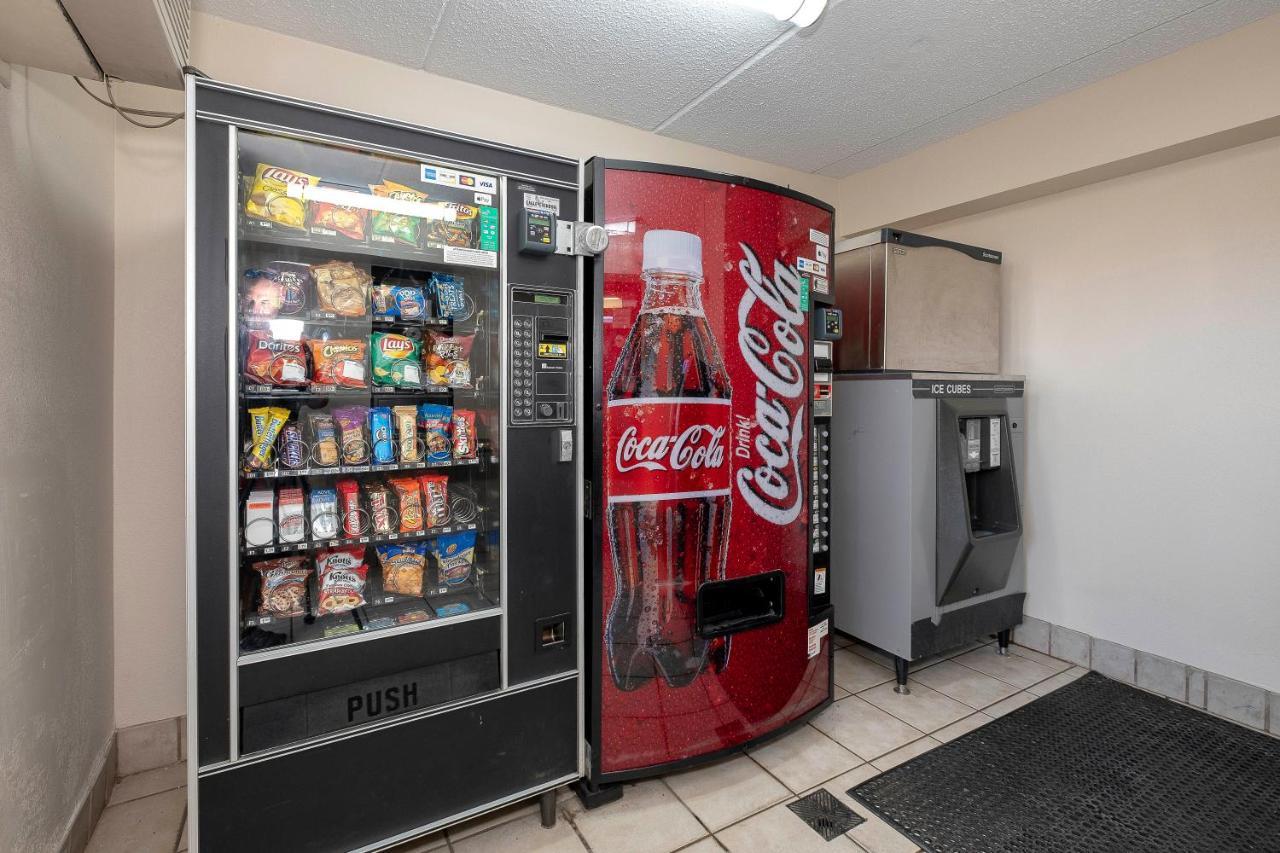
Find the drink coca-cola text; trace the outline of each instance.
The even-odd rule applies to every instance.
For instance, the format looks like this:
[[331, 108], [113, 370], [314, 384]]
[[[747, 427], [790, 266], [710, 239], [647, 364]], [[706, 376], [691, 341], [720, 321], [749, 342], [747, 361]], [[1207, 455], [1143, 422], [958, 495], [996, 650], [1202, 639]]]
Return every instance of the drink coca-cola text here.
[[[754, 415], [756, 434], [750, 446], [740, 440], [748, 430], [738, 429], [739, 441], [735, 455], [751, 460], [752, 445], [761, 463], [738, 468], [736, 486], [749, 507], [761, 518], [778, 526], [792, 523], [802, 511], [804, 496], [800, 457], [805, 431], [805, 404], [789, 409], [789, 401], [804, 400], [806, 382], [803, 368], [805, 313], [801, 306], [800, 276], [780, 259], [774, 261], [774, 278], [766, 277], [754, 252], [746, 243], [739, 243], [745, 257], [738, 267], [747, 287], [738, 305], [738, 345], [743, 359], [756, 378]], [[766, 323], [773, 337], [751, 321], [752, 311], [758, 304], [769, 310], [773, 323]]]

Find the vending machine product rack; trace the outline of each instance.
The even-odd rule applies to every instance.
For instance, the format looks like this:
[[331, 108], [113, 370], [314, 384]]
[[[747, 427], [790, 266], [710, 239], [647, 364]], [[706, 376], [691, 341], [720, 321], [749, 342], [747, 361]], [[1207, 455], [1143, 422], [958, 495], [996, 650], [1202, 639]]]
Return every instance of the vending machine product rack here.
[[554, 789], [581, 776], [582, 694], [581, 667], [582, 410], [575, 376], [581, 374], [577, 314], [582, 303], [580, 261], [571, 255], [522, 253], [519, 210], [557, 208], [572, 218], [580, 213], [580, 164], [576, 161], [189, 77], [186, 365], [189, 817], [191, 850], [373, 850], [414, 838], [461, 819], [529, 796], [542, 795], [545, 819], [554, 819]]

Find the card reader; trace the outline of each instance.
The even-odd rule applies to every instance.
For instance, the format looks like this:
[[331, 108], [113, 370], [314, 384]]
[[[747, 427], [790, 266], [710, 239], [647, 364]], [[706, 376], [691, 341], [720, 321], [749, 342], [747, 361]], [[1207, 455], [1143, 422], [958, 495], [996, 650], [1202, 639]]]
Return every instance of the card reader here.
[[553, 254], [556, 249], [556, 215], [548, 211], [539, 210], [521, 209], [519, 252], [530, 254]]

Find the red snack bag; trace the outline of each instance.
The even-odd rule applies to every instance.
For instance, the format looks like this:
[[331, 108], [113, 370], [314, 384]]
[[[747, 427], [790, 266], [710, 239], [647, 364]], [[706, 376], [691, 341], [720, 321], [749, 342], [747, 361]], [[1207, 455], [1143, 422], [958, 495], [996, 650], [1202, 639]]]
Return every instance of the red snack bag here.
[[425, 527], [432, 528], [442, 526], [448, 522], [450, 514], [448, 498], [448, 476], [443, 474], [426, 474], [418, 478], [422, 490], [425, 520]]
[[391, 478], [388, 482], [396, 493], [399, 504], [399, 529], [401, 533], [417, 532], [423, 530], [423, 515], [421, 495], [418, 480], [408, 477], [402, 478]]
[[307, 370], [306, 357], [301, 341], [275, 338], [269, 330], [251, 330], [248, 334], [248, 347], [245, 358], [244, 375], [251, 382], [281, 387], [301, 387], [307, 384]]
[[452, 416], [453, 453], [454, 459], [471, 459], [477, 457], [477, 448], [475, 428], [476, 420], [476, 414], [473, 410], [454, 408]]
[[367, 388], [365, 361], [367, 341], [355, 339], [331, 339], [329, 340], [311, 340], [307, 342], [311, 351], [314, 368], [314, 384], [347, 388]]
[[367, 527], [361, 506], [358, 483], [352, 479], [338, 480], [336, 486], [339, 498], [339, 509], [342, 522], [342, 528], [344, 535], [351, 537], [362, 535]]
[[318, 553], [316, 557], [317, 576], [319, 591], [315, 608], [317, 616], [346, 612], [366, 604], [364, 593], [368, 569], [364, 562], [364, 546], [352, 548], [341, 548]]

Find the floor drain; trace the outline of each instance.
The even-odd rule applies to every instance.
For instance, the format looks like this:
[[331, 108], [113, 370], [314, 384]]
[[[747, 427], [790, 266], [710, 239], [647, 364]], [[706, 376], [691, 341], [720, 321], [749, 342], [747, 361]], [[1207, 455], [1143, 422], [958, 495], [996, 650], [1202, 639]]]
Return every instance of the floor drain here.
[[824, 788], [791, 803], [787, 807], [826, 840], [830, 841], [862, 823], [865, 819], [857, 814]]

